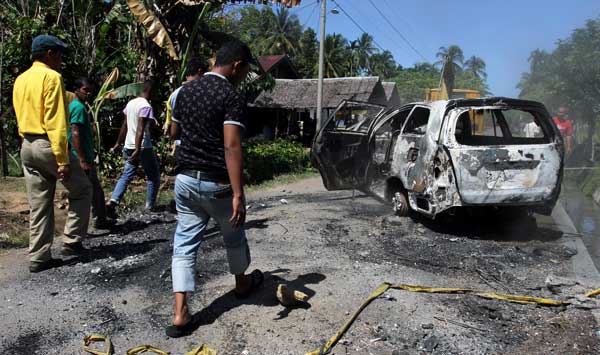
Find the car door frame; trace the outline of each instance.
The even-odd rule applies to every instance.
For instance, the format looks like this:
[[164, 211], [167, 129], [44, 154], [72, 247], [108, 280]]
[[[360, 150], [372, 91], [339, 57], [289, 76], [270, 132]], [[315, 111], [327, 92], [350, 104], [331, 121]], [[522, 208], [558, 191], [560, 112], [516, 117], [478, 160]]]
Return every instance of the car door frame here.
[[[385, 112], [377, 119], [373, 121], [368, 132], [368, 154], [367, 165], [364, 171], [364, 175], [363, 180], [366, 186], [371, 184], [369, 173], [373, 160], [373, 156], [372, 143], [375, 138], [375, 134], [382, 126], [386, 124], [401, 112], [408, 110], [407, 119], [409, 116], [416, 104], [414, 103], [409, 103], [399, 107], [395, 107]], [[394, 135], [395, 131], [391, 131], [391, 140], [389, 145], [386, 150], [385, 160], [387, 165], [386, 171], [379, 171], [380, 174], [389, 174], [394, 145], [396, 141]], [[404, 121], [400, 127], [399, 131], [395, 136], [399, 136], [406, 121]]]
[[[325, 187], [329, 190], [337, 190], [357, 188], [364, 184], [360, 171], [364, 171], [364, 166], [367, 162], [367, 159], [356, 159], [360, 155], [365, 154], [368, 147], [368, 133], [372, 126], [386, 110], [385, 106], [372, 103], [352, 100], [343, 100], [323, 124], [314, 138], [311, 151], [311, 159], [314, 165], [319, 171], [322, 177]], [[329, 123], [336, 118], [336, 113], [348, 103], [353, 104], [369, 106], [380, 109], [374, 116], [366, 131], [338, 130], [332, 129], [328, 130]], [[346, 166], [353, 166], [353, 169], [345, 169]], [[341, 146], [337, 147], [335, 142], [340, 142]], [[335, 151], [336, 148], [340, 150]]]
[[[409, 138], [409, 147], [404, 157], [401, 154], [399, 157], [403, 158], [398, 164], [402, 164], [399, 178], [407, 191], [421, 193], [425, 188], [422, 183], [424, 175], [427, 173], [424, 168], [424, 158], [427, 154], [427, 134], [431, 121], [431, 115], [433, 111], [432, 107], [425, 103], [416, 103], [407, 117], [398, 136], [397, 142], [404, 137]], [[429, 116], [425, 132], [422, 134], [404, 134], [413, 114], [418, 108], [423, 108], [429, 110]], [[414, 144], [410, 148], [410, 143]]]

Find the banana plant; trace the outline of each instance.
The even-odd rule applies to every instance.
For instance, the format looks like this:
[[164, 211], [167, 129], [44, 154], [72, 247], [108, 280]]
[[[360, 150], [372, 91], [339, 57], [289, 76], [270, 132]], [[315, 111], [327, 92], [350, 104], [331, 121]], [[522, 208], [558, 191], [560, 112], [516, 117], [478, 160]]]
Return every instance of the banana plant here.
[[97, 138], [96, 142], [97, 144], [97, 152], [100, 152], [102, 147], [101, 140], [100, 128], [99, 117], [99, 113], [102, 106], [107, 98], [106, 96], [109, 91], [109, 88], [112, 87], [119, 77], [119, 70], [115, 67], [112, 71], [110, 75], [106, 78], [101, 87], [96, 97], [92, 103], [91, 108], [92, 116], [94, 120], [96, 126]]
[[154, 12], [147, 8], [142, 0], [127, 0], [126, 2], [131, 12], [139, 23], [143, 25], [152, 41], [162, 48], [166, 49], [170, 57], [175, 60], [179, 60], [180, 58], [170, 37], [165, 27], [154, 13]]
[[118, 99], [122, 99], [128, 97], [136, 96], [140, 96], [143, 90], [144, 83], [140, 82], [134, 83], [126, 84], [109, 91], [105, 95], [105, 99], [113, 100]]

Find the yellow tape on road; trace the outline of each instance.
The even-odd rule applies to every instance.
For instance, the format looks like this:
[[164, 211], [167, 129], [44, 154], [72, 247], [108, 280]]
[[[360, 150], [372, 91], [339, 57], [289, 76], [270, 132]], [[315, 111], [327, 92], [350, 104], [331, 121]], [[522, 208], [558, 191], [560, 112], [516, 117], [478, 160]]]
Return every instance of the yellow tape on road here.
[[186, 354], [187, 355], [217, 355], [217, 353], [215, 350], [211, 349], [207, 346], [204, 344], [203, 344], [199, 347], [194, 349]]
[[[494, 299], [516, 303], [525, 304], [538, 304], [548, 306], [562, 306], [569, 305], [569, 302], [529, 296], [520, 296], [499, 294], [491, 292], [486, 292], [463, 288], [437, 288], [403, 284], [383, 283], [374, 291], [369, 296], [354, 313], [351, 317], [338, 331], [332, 338], [320, 348], [307, 353], [305, 355], [324, 355], [329, 353], [347, 331], [364, 309], [374, 300], [390, 289], [395, 289], [413, 292], [454, 294], [471, 294], [488, 299]], [[600, 288], [598, 292], [600, 295]]]
[[[84, 347], [84, 351], [96, 355], [114, 355], [114, 350], [112, 344], [109, 338], [99, 335], [91, 335], [85, 337], [83, 343]], [[104, 342], [105, 344], [105, 351], [101, 351], [94, 349], [90, 348], [91, 343]]]
[[[109, 337], [98, 335], [92, 335], [84, 337], [84, 351], [96, 355], [114, 355], [114, 351], [112, 343]], [[126, 355], [135, 355], [147, 352], [149, 352], [160, 355], [170, 355], [166, 352], [151, 345], [141, 345], [127, 350]], [[217, 355], [217, 352], [203, 343], [202, 345], [185, 354], [186, 355]], [[90, 344], [94, 343], [97, 342], [105, 342], [105, 352], [90, 348]]]
[[587, 297], [593, 297], [597, 295], [600, 295], [600, 289], [596, 289], [596, 290], [591, 291], [586, 294]]
[[127, 350], [127, 355], [135, 355], [146, 352], [151, 352], [160, 355], [169, 355], [169, 354], [161, 350], [150, 345], [141, 345]]

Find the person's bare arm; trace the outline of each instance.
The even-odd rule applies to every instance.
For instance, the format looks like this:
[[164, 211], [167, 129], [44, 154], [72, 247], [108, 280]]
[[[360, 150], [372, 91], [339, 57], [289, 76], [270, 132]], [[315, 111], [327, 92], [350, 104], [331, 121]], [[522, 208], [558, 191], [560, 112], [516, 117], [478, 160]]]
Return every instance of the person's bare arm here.
[[572, 137], [573, 136], [569, 135], [565, 137], [565, 141], [567, 154], [570, 154], [572, 151]]
[[136, 131], [135, 144], [135, 149], [131, 156], [129, 160], [132, 162], [138, 161], [137, 160], [141, 152], [141, 147], [145, 129], [149, 119], [144, 117], [138, 117], [138, 123]]
[[117, 140], [114, 146], [110, 149], [112, 151], [110, 152], [117, 150], [125, 139], [127, 131], [127, 121], [126, 116], [120, 129], [120, 131]]
[[83, 170], [87, 173], [91, 170], [90, 162], [86, 162], [84, 153], [81, 142], [81, 137], [80, 126], [77, 124], [71, 124], [71, 138], [73, 147], [77, 153], [79, 160], [80, 165]]
[[246, 214], [242, 172], [243, 171], [241, 137], [242, 139], [242, 128], [236, 125], [226, 124], [224, 127], [224, 141], [225, 159], [228, 173], [233, 193], [233, 199], [232, 204], [233, 212], [230, 221], [234, 226], [239, 227], [243, 226]]
[[181, 131], [179, 126], [177, 122], [173, 121], [171, 121], [170, 130], [170, 137], [172, 140], [176, 140], [180, 138]]

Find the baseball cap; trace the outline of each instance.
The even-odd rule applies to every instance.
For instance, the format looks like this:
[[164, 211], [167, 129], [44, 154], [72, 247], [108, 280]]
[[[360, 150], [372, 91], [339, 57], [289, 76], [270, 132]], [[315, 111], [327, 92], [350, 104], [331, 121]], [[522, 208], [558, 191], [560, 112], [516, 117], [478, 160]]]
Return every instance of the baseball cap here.
[[55, 49], [59, 50], [63, 52], [67, 50], [68, 46], [63, 42], [54, 36], [50, 35], [39, 35], [33, 39], [32, 44], [32, 53], [40, 52]]

